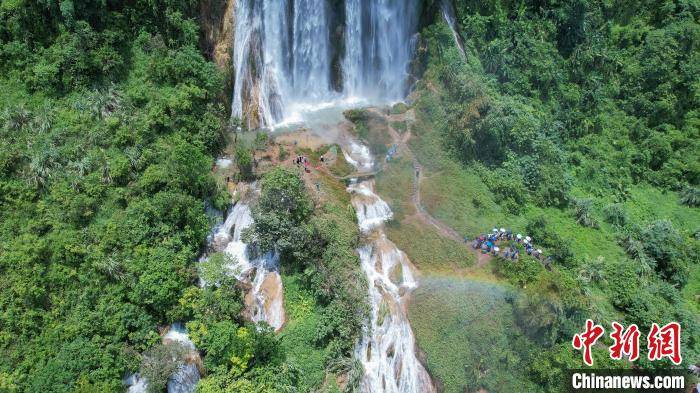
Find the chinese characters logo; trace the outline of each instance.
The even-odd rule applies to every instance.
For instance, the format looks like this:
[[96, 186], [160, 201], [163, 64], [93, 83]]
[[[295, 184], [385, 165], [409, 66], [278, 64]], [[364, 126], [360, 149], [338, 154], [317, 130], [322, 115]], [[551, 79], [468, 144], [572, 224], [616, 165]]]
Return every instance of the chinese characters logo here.
[[[647, 336], [647, 358], [651, 361], [660, 360], [666, 358], [677, 365], [681, 363], [682, 359], [680, 352], [680, 340], [681, 328], [679, 323], [673, 321], [661, 327], [654, 322]], [[626, 357], [632, 362], [636, 361], [640, 355], [639, 339], [641, 334], [637, 324], [632, 324], [626, 328], [617, 322], [612, 322], [613, 331], [609, 334], [614, 343], [609, 348], [610, 359], [620, 360]], [[589, 366], [593, 366], [592, 348], [605, 333], [605, 329], [600, 325], [595, 324], [591, 319], [586, 320], [585, 331], [574, 335], [572, 345], [574, 349], [581, 350], [584, 363]]]

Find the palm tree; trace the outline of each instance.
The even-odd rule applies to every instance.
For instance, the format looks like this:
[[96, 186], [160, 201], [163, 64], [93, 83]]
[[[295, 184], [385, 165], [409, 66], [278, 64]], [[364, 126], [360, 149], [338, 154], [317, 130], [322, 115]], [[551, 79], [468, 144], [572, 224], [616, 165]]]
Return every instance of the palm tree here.
[[579, 271], [578, 276], [581, 281], [585, 283], [599, 283], [603, 284], [607, 282], [605, 275], [605, 261], [603, 256], [599, 256], [593, 260], [587, 260]]
[[28, 166], [24, 169], [24, 174], [29, 184], [35, 187], [44, 187], [53, 175], [53, 170], [56, 166], [57, 161], [59, 156], [57, 148], [52, 144], [48, 144], [40, 147], [35, 154], [31, 156]]
[[52, 110], [47, 106], [43, 106], [39, 111], [34, 117], [31, 122], [31, 124], [35, 131], [37, 131], [40, 133], [45, 133], [51, 129], [53, 120], [53, 114]]
[[696, 207], [700, 206], [700, 188], [688, 186], [682, 193], [680, 202], [685, 205], [692, 207]]
[[95, 262], [95, 268], [99, 271], [113, 279], [120, 280], [125, 277], [125, 273], [122, 264], [113, 256], [115, 255], [110, 255]]
[[95, 118], [103, 119], [110, 116], [122, 108], [122, 96], [113, 83], [107, 90], [103, 92], [99, 91], [94, 91], [89, 98], [89, 105], [90, 111]]
[[574, 213], [577, 223], [583, 226], [597, 228], [598, 225], [595, 219], [591, 214], [592, 201], [589, 199], [574, 199], [573, 203]]
[[5, 119], [5, 128], [14, 131], [18, 131], [25, 127], [32, 120], [32, 116], [31, 112], [24, 107], [24, 105], [19, 105], [11, 109], [6, 109], [3, 115]]

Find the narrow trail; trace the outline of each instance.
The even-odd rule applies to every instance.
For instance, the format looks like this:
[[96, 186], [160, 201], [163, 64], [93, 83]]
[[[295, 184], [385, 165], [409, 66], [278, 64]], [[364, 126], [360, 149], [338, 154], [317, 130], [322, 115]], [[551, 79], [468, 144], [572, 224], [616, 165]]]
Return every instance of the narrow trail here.
[[[415, 155], [407, 144], [407, 140], [410, 139], [410, 131], [407, 130], [403, 137], [396, 130], [392, 125], [392, 121], [405, 121], [405, 114], [400, 115], [391, 115], [387, 120], [387, 126], [393, 143], [397, 145], [397, 151], [401, 152], [412, 161], [415, 172], [411, 199], [416, 212], [416, 216], [423, 222], [436, 228], [444, 237], [449, 238], [458, 242], [463, 242], [463, 237], [455, 230], [430, 214], [421, 203], [420, 191], [420, 187], [423, 174], [423, 169]], [[371, 109], [375, 113], [384, 116], [379, 110]]]
[[[411, 199], [416, 212], [415, 216], [422, 222], [435, 228], [444, 237], [455, 241], [464, 244], [466, 248], [475, 255], [477, 268], [483, 266], [491, 259], [490, 255], [483, 254], [464, 243], [464, 237], [456, 230], [442, 221], [432, 216], [422, 204], [420, 188], [424, 172], [422, 166], [407, 143], [411, 136], [409, 129], [402, 136], [392, 125], [392, 121], [406, 121], [406, 113], [399, 115], [389, 115], [387, 119], [387, 127], [391, 136], [393, 143], [397, 145], [397, 151], [402, 153], [411, 160], [415, 171]], [[373, 108], [370, 110], [377, 114], [384, 116], [381, 112]]]

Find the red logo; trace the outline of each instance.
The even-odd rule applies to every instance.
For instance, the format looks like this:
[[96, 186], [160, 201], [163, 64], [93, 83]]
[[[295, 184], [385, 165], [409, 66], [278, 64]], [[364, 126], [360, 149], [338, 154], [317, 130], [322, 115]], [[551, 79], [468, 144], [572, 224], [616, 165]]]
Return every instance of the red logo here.
[[663, 358], [667, 358], [677, 365], [681, 363], [682, 359], [680, 352], [680, 338], [681, 328], [679, 323], [672, 322], [660, 328], [656, 323], [652, 323], [652, 327], [647, 337], [648, 347], [648, 358], [650, 361], [659, 360]]
[[595, 344], [598, 339], [604, 334], [604, 328], [599, 325], [595, 325], [592, 320], [588, 319], [586, 322], [586, 330], [582, 333], [574, 335], [572, 342], [573, 347], [578, 350], [583, 349], [583, 361], [589, 366], [593, 365], [591, 346]]
[[[647, 338], [648, 350], [648, 360], [653, 361], [667, 358], [678, 366], [682, 361], [680, 346], [681, 325], [676, 322], [671, 322], [660, 328], [657, 323], [653, 323]], [[620, 360], [627, 356], [630, 362], [636, 361], [640, 355], [639, 339], [641, 334], [637, 324], [632, 324], [626, 329], [619, 322], [612, 322], [613, 331], [610, 336], [614, 343], [609, 347], [609, 354], [611, 359]], [[575, 334], [572, 340], [572, 345], [574, 349], [583, 351], [583, 362], [589, 366], [593, 366], [592, 352], [591, 348], [606, 331], [603, 327], [592, 322], [589, 318], [586, 322], [585, 332]]]
[[609, 350], [611, 359], [620, 360], [624, 355], [628, 356], [630, 362], [636, 361], [639, 357], [639, 340], [640, 334], [637, 324], [632, 324], [625, 331], [623, 326], [616, 322], [612, 322], [613, 331], [610, 336], [614, 341], [613, 345], [609, 347]]

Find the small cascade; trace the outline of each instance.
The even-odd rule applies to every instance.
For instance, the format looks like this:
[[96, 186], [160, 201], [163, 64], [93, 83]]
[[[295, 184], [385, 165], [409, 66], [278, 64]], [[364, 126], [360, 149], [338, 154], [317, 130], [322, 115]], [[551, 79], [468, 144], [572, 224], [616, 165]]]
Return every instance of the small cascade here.
[[363, 233], [367, 233], [381, 225], [393, 217], [393, 213], [387, 203], [380, 198], [372, 191], [373, 187], [373, 181], [368, 180], [360, 183], [352, 182], [346, 190], [354, 195], [352, 199], [352, 203], [356, 211], [360, 228]]
[[217, 227], [210, 237], [210, 248], [216, 252], [224, 252], [233, 259], [233, 263], [227, 267], [231, 273], [238, 280], [249, 286], [250, 290], [246, 297], [246, 301], [251, 319], [255, 322], [265, 321], [277, 331], [281, 328], [285, 320], [285, 313], [283, 305], [283, 287], [279, 270], [279, 258], [276, 253], [270, 252], [251, 259], [250, 246], [242, 240], [243, 232], [254, 223], [249, 206], [245, 201], [238, 201], [230, 210], [224, 223]]
[[[162, 338], [162, 344], [167, 345], [176, 344], [180, 345], [189, 351], [184, 362], [170, 378], [167, 383], [167, 393], [194, 393], [196, 390], [196, 386], [200, 379], [200, 373], [197, 364], [199, 355], [194, 344], [190, 339], [184, 326], [180, 323], [174, 323]], [[127, 393], [148, 393], [148, 380], [137, 373], [130, 375], [124, 379], [124, 383], [127, 387]]]
[[367, 172], [371, 171], [373, 167], [373, 163], [370, 151], [368, 147], [351, 140], [348, 144], [349, 148], [347, 152], [344, 148], [343, 150], [343, 154], [346, 161], [356, 168], [361, 171]]
[[464, 48], [464, 44], [460, 35], [458, 31], [454, 8], [451, 0], [441, 0], [441, 9], [443, 17], [445, 21], [451, 29], [454, 39], [461, 56], [463, 60], [466, 60], [466, 53]]
[[127, 393], [147, 393], [148, 389], [148, 383], [146, 379], [141, 377], [138, 373], [127, 376], [123, 381], [123, 385], [128, 386]]
[[167, 389], [168, 393], [194, 393], [196, 390], [196, 386], [200, 379], [200, 374], [196, 364], [195, 359], [199, 357], [194, 344], [190, 339], [184, 326], [179, 323], [174, 323], [163, 337], [163, 344], [175, 343], [179, 344], [190, 351], [184, 364], [181, 365], [178, 370], [170, 379], [167, 384]]
[[[362, 339], [356, 348], [355, 356], [362, 362], [365, 374], [360, 386], [363, 392], [394, 392], [398, 393], [413, 392], [436, 392], [429, 375], [416, 356], [415, 340], [406, 314], [405, 303], [407, 296], [417, 285], [414, 275], [414, 268], [405, 254], [386, 238], [382, 224], [393, 217], [390, 207], [374, 192], [374, 182], [370, 180], [360, 182], [352, 182], [347, 189], [352, 196], [352, 203], [355, 208], [360, 229], [366, 236], [366, 243], [357, 250], [360, 257], [362, 270], [366, 274], [369, 285], [368, 293], [371, 309], [370, 319], [365, 327]], [[357, 162], [356, 168], [373, 168], [371, 156], [366, 160]]]

